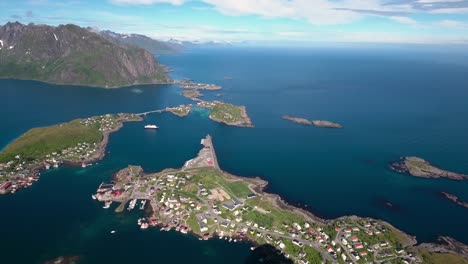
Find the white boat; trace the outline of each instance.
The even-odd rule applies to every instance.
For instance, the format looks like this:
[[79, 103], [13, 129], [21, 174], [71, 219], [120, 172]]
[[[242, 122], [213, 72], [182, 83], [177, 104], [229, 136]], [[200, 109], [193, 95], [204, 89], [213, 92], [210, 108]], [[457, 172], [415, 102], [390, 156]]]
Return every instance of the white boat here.
[[112, 201], [106, 201], [104, 207], [102, 208], [106, 209], [109, 208], [112, 203]]
[[140, 206], [140, 210], [143, 210], [145, 206], [146, 202], [146, 200], [142, 200]]
[[117, 231], [113, 230], [109, 233], [113, 234], [116, 233], [116, 232]]
[[145, 125], [144, 128], [147, 129], [158, 129], [158, 126], [150, 124], [151, 125]]
[[132, 199], [129, 204], [128, 209], [129, 211], [133, 209], [134, 209], [135, 205], [136, 205], [137, 199]]
[[96, 195], [93, 194], [92, 197], [93, 200], [96, 200], [96, 198], [97, 200]]
[[147, 222], [145, 222], [141, 224], [140, 228], [143, 229], [147, 229], [149, 225]]

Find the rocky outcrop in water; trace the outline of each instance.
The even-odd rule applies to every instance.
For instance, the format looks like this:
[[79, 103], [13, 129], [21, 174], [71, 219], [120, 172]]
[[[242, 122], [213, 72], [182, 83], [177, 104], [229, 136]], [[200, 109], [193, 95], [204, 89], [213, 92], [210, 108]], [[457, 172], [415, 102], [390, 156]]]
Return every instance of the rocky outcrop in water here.
[[440, 169], [434, 166], [427, 161], [423, 159], [416, 157], [401, 157], [400, 160], [389, 165], [390, 169], [401, 173], [405, 173], [413, 176], [427, 178], [447, 178], [457, 180], [463, 180], [468, 179], [468, 175], [452, 172]]
[[442, 191], [441, 193], [444, 197], [457, 204], [466, 208], [468, 208], [468, 202], [461, 201], [458, 196], [451, 194], [447, 192]]
[[329, 122], [331, 121], [319, 120], [313, 120], [311, 121], [305, 118], [289, 116], [290, 115], [283, 115], [282, 118], [289, 121], [300, 124], [305, 125], [327, 128], [343, 128], [343, 126], [337, 123]]

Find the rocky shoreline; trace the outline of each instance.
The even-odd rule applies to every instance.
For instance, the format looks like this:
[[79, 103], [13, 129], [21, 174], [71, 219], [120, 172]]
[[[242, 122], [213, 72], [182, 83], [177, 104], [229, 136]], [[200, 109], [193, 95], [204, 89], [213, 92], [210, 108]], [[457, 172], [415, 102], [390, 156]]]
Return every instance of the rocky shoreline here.
[[434, 166], [429, 162], [421, 158], [415, 157], [401, 157], [399, 161], [391, 163], [389, 166], [390, 169], [397, 172], [406, 174], [417, 177], [428, 178], [446, 178], [454, 180], [464, 180], [468, 179], [468, 175], [452, 172], [440, 169]]
[[457, 254], [462, 256], [466, 259], [468, 259], [468, 246], [450, 237], [442, 236], [441, 236], [436, 240], [440, 243], [434, 244], [436, 243], [423, 243], [416, 247], [416, 249], [426, 249], [430, 251], [430, 252], [445, 253], [452, 253]]
[[310, 126], [312, 126], [324, 128], [343, 128], [342, 124], [334, 123], [329, 121], [323, 120], [312, 120], [312, 121], [305, 118], [298, 117], [294, 117], [289, 115], [283, 115], [282, 118], [289, 121], [300, 124]]
[[457, 204], [466, 208], [468, 208], [468, 202], [461, 201], [458, 196], [451, 194], [447, 192], [441, 191], [443, 192], [440, 192], [443, 196], [456, 204]]

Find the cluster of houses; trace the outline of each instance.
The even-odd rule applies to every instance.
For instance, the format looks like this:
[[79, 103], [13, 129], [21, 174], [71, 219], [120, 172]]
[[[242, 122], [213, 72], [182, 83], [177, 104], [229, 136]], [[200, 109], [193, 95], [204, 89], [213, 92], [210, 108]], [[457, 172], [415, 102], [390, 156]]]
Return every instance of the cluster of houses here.
[[100, 131], [104, 132], [105, 131], [111, 130], [115, 128], [117, 124], [117, 120], [111, 115], [109, 114], [108, 114], [100, 116], [87, 118], [80, 121], [81, 124], [85, 126], [91, 126], [96, 124], [100, 124], [99, 131]]
[[[122, 174], [115, 185], [100, 185], [100, 191], [106, 192], [107, 198], [112, 197], [117, 198], [126, 193], [145, 195], [150, 202], [153, 210], [151, 217], [144, 219], [141, 224], [141, 228], [158, 225], [162, 226], [161, 230], [167, 230], [174, 229], [183, 233], [192, 231], [200, 236], [200, 239], [209, 239], [214, 235], [228, 239], [240, 239], [249, 238], [260, 243], [268, 243], [280, 249], [288, 257], [292, 259], [297, 263], [306, 264], [310, 263], [306, 248], [319, 249], [337, 261], [347, 263], [374, 261], [371, 257], [376, 256], [378, 260], [399, 256], [403, 258], [407, 254], [401, 249], [396, 249], [382, 237], [380, 242], [374, 245], [369, 245], [365, 236], [379, 236], [387, 231], [386, 227], [374, 221], [367, 221], [363, 223], [338, 221], [333, 223], [333, 227], [320, 226], [315, 223], [286, 222], [271, 226], [261, 225], [249, 216], [251, 211], [264, 210], [260, 208], [253, 208], [247, 200], [256, 197], [253, 193], [245, 197], [237, 198], [224, 193], [223, 187], [212, 188], [211, 183], [194, 182], [196, 172], [166, 173], [159, 176], [147, 177], [137, 177], [131, 173]], [[296, 249], [291, 249], [291, 243]], [[270, 213], [265, 209], [266, 214]], [[210, 188], [205, 187], [210, 184]]]
[[218, 85], [213, 84], [195, 83], [190, 80], [183, 80], [179, 82], [179, 84], [180, 86], [185, 89], [190, 89], [199, 90], [197, 89], [204, 90], [219, 90], [222, 88]]
[[15, 193], [17, 190], [31, 186], [33, 182], [37, 181], [39, 174], [35, 168], [36, 163], [22, 160], [20, 155], [16, 155], [14, 159], [5, 163], [0, 163], [0, 194]]
[[198, 108], [199, 107], [211, 109], [214, 107], [219, 103], [215, 101], [213, 102], [212, 102], [201, 101], [197, 103]]
[[190, 104], [188, 105], [180, 105], [176, 107], [166, 107], [166, 109], [165, 110], [174, 114], [181, 117], [188, 115], [191, 111], [191, 106]]
[[[15, 156], [15, 158], [5, 163], [0, 163], [0, 194], [14, 193], [19, 189], [31, 186], [33, 182], [38, 180], [39, 172], [40, 169], [49, 169], [52, 167], [57, 168], [64, 161], [69, 161], [78, 163], [82, 162], [83, 167], [88, 166], [83, 161], [95, 154], [99, 146], [98, 143], [80, 142], [75, 145], [62, 150], [52, 152], [40, 158], [32, 160], [28, 159], [24, 159], [19, 155]], [[97, 117], [89, 118], [81, 120], [80, 124], [84, 126], [91, 126], [96, 124], [100, 124], [99, 131], [106, 131], [114, 129], [118, 123], [114, 115], [104, 115]]]

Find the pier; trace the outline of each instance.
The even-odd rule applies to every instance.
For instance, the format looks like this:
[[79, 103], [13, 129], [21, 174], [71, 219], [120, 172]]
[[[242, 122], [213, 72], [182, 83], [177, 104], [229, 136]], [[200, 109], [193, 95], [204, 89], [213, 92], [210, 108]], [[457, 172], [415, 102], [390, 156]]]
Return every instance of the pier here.
[[202, 140], [202, 145], [203, 143], [204, 147], [210, 149], [213, 165], [215, 168], [220, 169], [219, 163], [218, 163], [216, 154], [214, 148], [212, 140], [212, 137], [209, 135], [208, 134], [206, 138]]

